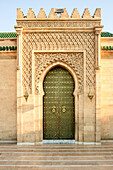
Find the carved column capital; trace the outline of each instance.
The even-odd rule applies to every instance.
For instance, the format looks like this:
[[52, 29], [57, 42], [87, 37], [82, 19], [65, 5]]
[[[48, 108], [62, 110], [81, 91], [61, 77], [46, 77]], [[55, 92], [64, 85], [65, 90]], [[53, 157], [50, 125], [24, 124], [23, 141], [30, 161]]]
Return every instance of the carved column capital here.
[[23, 27], [21, 26], [15, 26], [16, 31], [17, 31], [17, 70], [21, 70], [19, 69], [18, 68], [22, 67], [21, 66], [21, 64], [22, 58], [21, 60], [22, 56], [22, 35]]
[[21, 26], [16, 26], [14, 27], [17, 32], [17, 36], [21, 35], [23, 30], [23, 27]]
[[100, 51], [100, 41], [101, 33], [103, 26], [98, 26], [94, 28], [95, 32], [95, 50], [96, 64], [96, 69], [99, 70], [100, 68], [100, 54], [101, 56]]
[[101, 31], [99, 30], [95, 30], [95, 34], [98, 35], [100, 35]]
[[94, 28], [95, 32], [96, 35], [100, 35], [102, 30], [104, 26], [97, 26]]

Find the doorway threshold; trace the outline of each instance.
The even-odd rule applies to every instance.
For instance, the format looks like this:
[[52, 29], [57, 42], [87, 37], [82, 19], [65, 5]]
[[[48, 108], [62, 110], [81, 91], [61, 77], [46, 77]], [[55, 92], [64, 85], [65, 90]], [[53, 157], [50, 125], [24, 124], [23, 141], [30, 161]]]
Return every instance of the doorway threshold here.
[[74, 139], [72, 140], [43, 140], [43, 144], [75, 144], [75, 140]]

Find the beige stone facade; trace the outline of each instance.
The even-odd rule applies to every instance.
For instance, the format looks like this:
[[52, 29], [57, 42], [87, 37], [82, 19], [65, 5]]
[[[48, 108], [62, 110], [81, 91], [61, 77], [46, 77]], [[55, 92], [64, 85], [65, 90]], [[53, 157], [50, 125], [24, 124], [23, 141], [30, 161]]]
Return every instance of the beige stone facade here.
[[[113, 54], [112, 50], [105, 50], [101, 52], [101, 110], [101, 120], [102, 124], [101, 129], [102, 139], [113, 139], [113, 129], [112, 125], [113, 119], [113, 88], [113, 80], [112, 82], [113, 74], [112, 70], [113, 66]], [[112, 37], [108, 38], [103, 38], [105, 37], [101, 38], [101, 44], [105, 46], [109, 44], [111, 47], [113, 44], [113, 39]]]
[[[113, 46], [113, 38], [101, 38], [101, 32], [103, 27], [101, 24], [101, 9], [96, 9], [93, 18], [86, 7], [81, 19], [76, 7], [73, 12], [70, 18], [65, 8], [59, 19], [53, 8], [51, 11], [48, 18], [42, 8], [36, 18], [32, 9], [30, 8], [26, 17], [24, 15], [21, 9], [17, 9], [17, 26], [15, 26], [17, 33], [17, 38], [5, 39], [0, 39], [0, 46], [17, 46], [17, 50], [0, 51], [0, 68], [1, 72], [0, 77], [1, 82], [0, 85], [0, 104], [1, 102], [0, 111], [0, 140], [3, 141], [7, 140], [11, 141], [15, 140], [19, 144], [31, 143], [35, 144], [43, 142], [43, 98], [44, 94], [43, 85], [44, 78], [51, 69], [57, 66], [63, 67], [71, 73], [75, 83], [74, 95], [75, 115], [75, 135], [74, 140], [79, 143], [88, 142], [100, 143], [102, 139], [113, 139], [113, 135], [112, 124], [113, 120], [112, 107], [113, 100], [112, 87], [112, 73], [113, 59], [112, 50], [101, 50], [101, 46]], [[25, 98], [27, 94], [28, 96], [27, 102]]]
[[[14, 140], [13, 141], [17, 139], [17, 117], [16, 111], [17, 109], [17, 85], [16, 87], [17, 81], [16, 77], [17, 72], [16, 65], [17, 54], [16, 51], [0, 51], [0, 140], [4, 141], [5, 140], [9, 141], [12, 140]], [[16, 39], [4, 39], [6, 40], [0, 39], [0, 46], [15, 46], [16, 44]]]

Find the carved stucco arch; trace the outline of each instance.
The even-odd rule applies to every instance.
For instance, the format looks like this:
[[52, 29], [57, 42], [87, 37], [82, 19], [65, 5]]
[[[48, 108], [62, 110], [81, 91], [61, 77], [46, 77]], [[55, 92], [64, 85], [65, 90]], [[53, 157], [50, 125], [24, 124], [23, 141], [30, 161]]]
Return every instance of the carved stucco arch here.
[[[40, 84], [41, 78], [46, 71], [46, 67], [48, 72], [49, 67], [54, 67], [54, 63], [55, 63], [59, 64], [57, 62], [61, 63], [61, 67], [62, 66], [68, 70], [72, 75], [74, 79], [76, 84], [78, 85], [79, 83], [79, 91], [83, 91], [84, 71], [84, 53], [80, 51], [81, 52], [62, 53], [62, 51], [56, 53], [55, 54], [53, 50], [52, 52], [37, 53], [34, 55], [32, 60], [36, 62], [33, 62], [33, 66], [32, 83], [32, 92], [36, 94], [38, 94], [40, 90], [42, 92], [40, 88], [41, 85]], [[73, 71], [73, 72], [69, 69], [71, 68]], [[74, 72], [73, 74], [74, 71], [76, 76], [74, 76]]]
[[76, 73], [70, 66], [63, 62], [59, 61], [58, 61], [54, 63], [53, 63], [46, 67], [44, 71], [42, 73], [39, 80], [39, 86], [38, 84], [39, 89], [38, 89], [40, 94], [40, 92], [43, 92], [44, 95], [43, 86], [43, 82], [45, 77], [49, 71], [53, 68], [57, 66], [60, 66], [64, 68], [71, 73], [72, 76], [74, 80], [75, 85], [74, 94], [78, 91], [78, 85], [79, 87], [78, 83], [78, 79]]
[[74, 92], [73, 93], [75, 101], [75, 141], [77, 138], [77, 122], [78, 106], [78, 91], [79, 85], [77, 76], [75, 71], [68, 65], [67, 64], [60, 61], [56, 61], [58, 62], [55, 62], [46, 67], [40, 76], [38, 83], [38, 89], [39, 93], [35, 96], [37, 96], [38, 106], [39, 104], [38, 110], [38, 114], [40, 115], [38, 115], [40, 118], [40, 123], [39, 128], [40, 136], [39, 138], [40, 142], [43, 142], [43, 95], [44, 97], [43, 82], [45, 77], [50, 70], [55, 67], [58, 66], [65, 68], [68, 72], [69, 71], [72, 76], [74, 80], [75, 86]]

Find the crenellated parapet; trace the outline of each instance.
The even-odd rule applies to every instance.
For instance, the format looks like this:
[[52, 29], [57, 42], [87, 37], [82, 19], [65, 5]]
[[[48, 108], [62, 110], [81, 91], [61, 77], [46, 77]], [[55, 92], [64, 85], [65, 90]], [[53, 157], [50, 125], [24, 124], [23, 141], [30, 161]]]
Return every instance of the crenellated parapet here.
[[80, 15], [77, 9], [78, 8], [74, 8], [74, 9], [70, 17], [69, 16], [69, 15], [66, 8], [63, 9], [63, 12], [61, 12], [59, 17], [58, 17], [57, 13], [56, 13], [54, 8], [52, 8], [48, 17], [47, 16], [43, 8], [41, 8], [36, 18], [36, 14], [35, 16], [34, 12], [32, 8], [29, 8], [27, 16], [24, 16], [24, 13], [23, 13], [21, 8], [18, 8], [17, 11], [17, 20], [20, 19], [25, 19], [42, 18], [40, 19], [47, 18], [55, 18], [53, 19], [57, 18], [61, 19], [60, 18], [79, 18], [83, 19], [81, 18], [88, 19], [95, 19], [93, 18], [101, 19], [101, 9], [99, 8], [96, 9], [94, 14], [92, 17], [91, 15], [88, 8], [85, 8], [85, 9], [82, 16], [80, 18]]
[[93, 17], [96, 18], [101, 18], [101, 8], [97, 8], [95, 12]]
[[32, 8], [29, 8], [29, 10], [27, 14], [27, 18], [35, 18], [35, 16], [34, 12]]
[[21, 8], [18, 8], [17, 11], [17, 19], [22, 18], [24, 18], [24, 16], [23, 12]]
[[43, 18], [41, 19], [46, 18], [47, 18], [46, 14], [43, 8], [41, 8], [37, 16], [37, 18]]
[[78, 8], [74, 8], [73, 12], [71, 16], [71, 18], [80, 18], [80, 15], [77, 9]]
[[82, 18], [91, 18], [91, 15], [87, 7], [84, 11], [84, 12], [82, 16]]
[[52, 8], [50, 11], [49, 15], [47, 16], [43, 8], [41, 8], [38, 14], [35, 14], [32, 8], [29, 8], [28, 12], [26, 16], [24, 16], [24, 14], [22, 11], [22, 9], [17, 9], [17, 26], [21, 26], [24, 28], [35, 27], [39, 28], [40, 27], [52, 28], [52, 27], [56, 28], [67, 27], [84, 27], [84, 28], [88, 27], [93, 28], [101, 25], [101, 9], [99, 8], [96, 9], [94, 13], [94, 15], [91, 15], [88, 8], [85, 8], [85, 9], [82, 15], [80, 15], [77, 8], [74, 8], [70, 17], [69, 15], [66, 8]]

